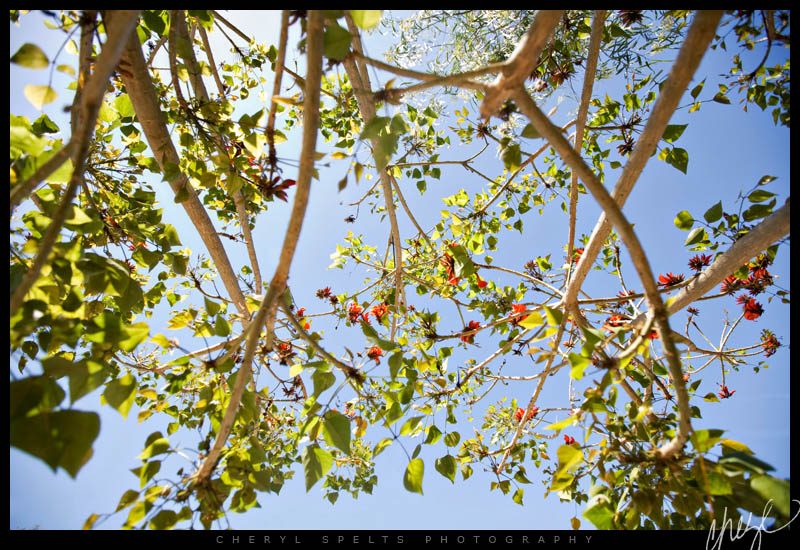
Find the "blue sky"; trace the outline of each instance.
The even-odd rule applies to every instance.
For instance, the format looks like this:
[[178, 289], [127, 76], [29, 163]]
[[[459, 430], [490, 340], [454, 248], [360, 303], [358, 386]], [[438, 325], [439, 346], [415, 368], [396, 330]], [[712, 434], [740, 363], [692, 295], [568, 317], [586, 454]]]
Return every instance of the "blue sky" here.
[[[323, 500], [318, 486], [306, 494], [300, 467], [279, 495], [259, 495], [260, 509], [228, 516], [231, 527], [254, 529], [490, 529], [569, 528], [569, 518], [582, 512], [574, 503], [559, 503], [554, 494], [543, 500], [544, 487], [532, 464], [528, 470], [533, 484], [526, 487], [525, 507], [488, 487], [494, 476], [477, 468], [471, 479], [452, 484], [433, 470], [433, 460], [445, 452], [442, 448], [422, 450], [426, 465], [423, 497], [406, 492], [401, 483], [407, 457], [395, 444], [378, 457], [376, 471], [380, 481], [372, 496], [362, 495], [357, 501], [343, 494], [334, 506]], [[783, 201], [789, 194], [789, 130], [774, 126], [770, 117], [756, 108], [745, 114], [734, 100], [734, 105], [706, 104], [696, 113], [678, 110], [670, 123], [690, 125], [677, 143], [691, 154], [687, 176], [653, 157], [623, 211], [634, 224], [655, 273], [678, 272], [689, 274], [686, 263], [691, 255], [682, 245], [686, 235], [672, 224], [676, 212], [686, 209], [698, 216], [719, 199], [728, 208], [765, 173], [778, 177], [769, 187]], [[88, 514], [113, 511], [122, 492], [139, 484], [129, 470], [139, 465], [137, 457], [148, 434], [166, 427], [156, 416], [139, 425], [134, 408], [125, 420], [115, 410], [100, 408], [98, 392], [79, 400], [76, 408], [100, 410], [102, 430], [94, 445], [95, 455], [75, 480], [14, 449], [10, 449], [10, 522], [11, 528], [79, 529]], [[349, 230], [360, 233], [383, 252], [389, 227], [362, 207], [357, 223], [349, 225], [342, 220], [356, 210], [346, 205], [360, 197], [369, 183], [351, 184], [340, 194], [336, 185], [348, 167], [343, 159], [320, 171], [320, 180], [313, 184], [309, 211], [294, 261], [290, 283], [295, 300], [311, 313], [326, 310], [314, 296], [316, 289], [330, 285], [337, 293], [361, 288], [363, 273], [349, 265], [343, 270], [328, 270], [330, 255]], [[728, 386], [738, 391], [733, 399], [703, 406], [703, 417], [694, 427], [726, 428], [728, 437], [744, 442], [784, 477], [789, 477], [789, 353], [787, 345], [767, 361], [771, 367], [755, 375], [749, 367], [728, 375]], [[494, 263], [517, 269], [537, 254], [562, 259], [568, 220], [555, 202], [539, 218], [533, 209], [525, 220], [525, 234], [505, 234]], [[443, 169], [440, 181], [428, 180], [428, 192], [420, 197], [412, 181], [400, 180], [407, 201], [425, 229], [438, 221], [442, 198], [464, 188], [473, 193], [485, 182], [462, 171]], [[290, 204], [275, 202], [259, 219], [255, 232], [262, 272], [267, 281], [275, 268], [279, 244], [268, 237], [286, 225]], [[756, 343], [761, 328], [771, 327], [786, 345], [789, 341], [789, 307], [775, 303], [765, 305], [766, 313], [755, 322], [744, 321], [733, 341], [744, 344]], [[11, 24], [11, 53], [26, 41], [38, 43], [52, 59], [63, 39], [62, 34], [46, 30], [38, 13], [23, 18], [20, 29]], [[178, 227], [183, 243], [195, 254], [204, 250], [182, 210], [174, 205], [167, 185], [152, 180], [167, 221]], [[49, 71], [30, 71], [11, 65], [11, 113], [35, 119], [38, 115], [20, 92], [26, 83], [46, 84]], [[230, 20], [266, 44], [275, 43], [278, 13], [230, 12]], [[719, 338], [720, 320], [727, 310], [735, 320], [739, 309], [731, 298], [702, 303], [698, 322], [712, 340]], [[356, 347], [364, 345], [360, 330], [318, 321], [333, 352], [337, 345]], [[496, 388], [474, 411], [479, 426], [482, 408], [505, 397], [527, 402], [533, 387], [520, 385]], [[723, 52], [708, 52], [697, 74], [709, 77], [705, 90], [711, 90], [728, 66]], [[580, 196], [577, 234], [590, 233], [600, 212], [589, 195]], [[595, 297], [616, 294], [615, 280], [593, 271], [584, 288]], [[547, 385], [539, 406], [564, 406], [566, 377]], [[479, 346], [455, 353], [450, 365], [469, 356], [481, 360], [494, 350], [492, 338], [478, 337]], [[789, 288], [789, 245], [782, 247], [772, 271], [781, 287]], [[67, 91], [44, 110], [64, 129], [69, 126], [60, 108], [70, 101]], [[279, 149], [279, 157], [297, 158], [300, 149], [297, 131]], [[492, 175], [502, 167], [491, 147], [477, 167]], [[706, 371], [699, 394], [718, 390], [719, 372]], [[248, 262], [244, 247], [225, 244], [236, 268]], [[442, 158], [464, 159], [474, 150], [474, 145], [443, 150]], [[554, 118], [556, 123], [569, 121], [576, 107], [564, 100]], [[456, 331], [462, 327], [454, 310], [443, 307], [444, 325]], [[368, 53], [377, 58], [386, 42], [373, 35], [366, 42]], [[164, 331], [168, 310], [162, 307], [153, 318], [153, 333]], [[620, 88], [617, 78], [597, 83], [595, 95]], [[170, 441], [192, 449], [194, 435], [178, 433]], [[401, 234], [408, 236], [416, 232], [399, 209]], [[531, 367], [509, 358], [508, 372], [522, 373]], [[624, 271], [630, 288], [641, 289], [630, 266]], [[99, 527], [118, 528], [125, 514], [113, 517]], [[60, 92], [69, 81], [55, 72], [53, 86]], [[472, 434], [465, 418], [458, 426], [463, 438]], [[76, 58], [62, 52], [58, 62], [76, 64]], [[684, 314], [673, 316], [673, 327], [683, 327]], [[409, 289], [410, 303], [426, 304]], [[540, 144], [528, 141], [522, 148], [532, 150]], [[606, 173], [607, 184], [616, 180], [613, 172]], [[266, 95], [271, 89], [271, 75], [267, 74]], [[214, 55], [227, 50], [221, 41]], [[545, 112], [556, 103], [555, 99], [542, 107]], [[418, 441], [404, 443], [409, 452]], [[330, 150], [330, 145], [319, 145], [320, 152]], [[252, 102], [243, 112], [258, 109]], [[582, 73], [573, 81], [579, 89]], [[440, 129], [452, 122], [440, 120]]]

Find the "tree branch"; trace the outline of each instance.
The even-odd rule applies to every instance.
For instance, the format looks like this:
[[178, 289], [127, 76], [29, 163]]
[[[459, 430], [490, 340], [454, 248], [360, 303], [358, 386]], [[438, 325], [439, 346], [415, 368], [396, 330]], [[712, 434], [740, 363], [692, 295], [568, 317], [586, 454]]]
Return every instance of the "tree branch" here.
[[518, 107], [530, 120], [536, 130], [549, 142], [571, 169], [577, 173], [616, 228], [627, 248], [643, 286], [651, 313], [656, 323], [667, 360], [671, 378], [676, 390], [679, 413], [679, 430], [670, 446], [658, 451], [661, 458], [666, 459], [672, 457], [683, 448], [691, 430], [689, 399], [682, 376], [680, 358], [672, 338], [668, 317], [646, 255], [630, 223], [625, 217], [617, 203], [611, 196], [597, 177], [563, 136], [559, 130], [539, 109], [525, 90], [520, 87], [514, 96]]
[[271, 349], [274, 336], [272, 329], [279, 299], [286, 289], [289, 272], [306, 212], [313, 173], [319, 119], [320, 85], [322, 74], [322, 44], [324, 15], [317, 10], [311, 10], [308, 16], [307, 37], [307, 63], [306, 86], [304, 93], [302, 149], [297, 180], [297, 188], [279, 261], [265, 297], [251, 322], [253, 328], [248, 335], [243, 360], [226, 410], [214, 443], [203, 463], [194, 476], [196, 481], [201, 484], [207, 481], [218, 462], [223, 448], [233, 426], [245, 387], [251, 375], [252, 363], [262, 326], [267, 325], [266, 348]]
[[[722, 12], [716, 11], [702, 12], [697, 14], [669, 74], [661, 90], [651, 115], [621, 174], [612, 194], [618, 205], [623, 205], [661, 138], [668, 123], [713, 37]], [[576, 268], [566, 292], [566, 302], [568, 309], [573, 312], [576, 308], [575, 301], [578, 292], [611, 229], [607, 213], [602, 212]]]
[[520, 41], [512, 54], [504, 64], [502, 71], [496, 78], [494, 82], [488, 85], [486, 94], [480, 106], [480, 112], [482, 117], [489, 117], [495, 114], [504, 102], [530, 75], [537, 64], [541, 53], [546, 43], [558, 24], [565, 10], [539, 10], [527, 33]]
[[[120, 63], [120, 74], [130, 97], [144, 134], [163, 172], [168, 165], [179, 166], [180, 158], [170, 137], [164, 116], [137, 37], [133, 36], [130, 40]], [[245, 318], [249, 317], [244, 297], [238, 285], [237, 278], [223, 245], [210, 218], [185, 174], [181, 174], [168, 183], [176, 195], [183, 190], [188, 196], [181, 204], [201, 237], [218, 271], [228, 293], [239, 311]]]

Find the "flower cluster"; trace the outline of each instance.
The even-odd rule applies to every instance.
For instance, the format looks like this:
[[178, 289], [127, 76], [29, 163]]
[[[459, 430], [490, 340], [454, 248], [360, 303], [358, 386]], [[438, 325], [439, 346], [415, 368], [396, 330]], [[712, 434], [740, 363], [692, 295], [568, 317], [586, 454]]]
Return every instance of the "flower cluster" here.
[[688, 265], [693, 271], [699, 272], [705, 267], [711, 264], [712, 256], [708, 255], [698, 254], [700, 255], [696, 255], [689, 260]]
[[446, 275], [448, 279], [448, 283], [452, 285], [458, 285], [460, 279], [456, 276], [455, 269], [455, 261], [453, 257], [449, 254], [445, 253], [443, 257], [441, 258], [440, 263], [445, 267]]
[[750, 320], [757, 320], [764, 312], [762, 305], [753, 298], [749, 298], [747, 295], [743, 294], [737, 297], [737, 303], [743, 306], [743, 311], [745, 319]]
[[674, 274], [669, 271], [666, 275], [660, 274], [658, 278], [659, 285], [666, 287], [674, 286], [684, 281], [684, 274]]
[[310, 330], [310, 323], [304, 318], [306, 309], [307, 308], [301, 307], [294, 314], [300, 324], [303, 326], [304, 330]]
[[326, 300], [330, 301], [332, 305], [338, 304], [338, 299], [332, 292], [330, 287], [325, 287], [325, 288], [317, 290], [316, 293], [317, 298]]
[[[514, 413], [514, 417], [517, 422], [520, 422], [525, 414], [525, 409], [518, 407]], [[532, 420], [539, 410], [537, 406], [533, 406], [532, 408], [527, 411], [527, 420]]]
[[574, 250], [573, 253], [572, 262], [573, 264], [577, 264], [585, 250], [583, 247]]
[[367, 356], [378, 364], [380, 363], [380, 359], [383, 355], [383, 352], [381, 348], [377, 346], [372, 346], [367, 352]]
[[729, 390], [727, 386], [722, 384], [721, 389], [718, 393], [718, 396], [722, 399], [726, 399], [732, 397], [736, 390]]
[[572, 445], [576, 443], [576, 441], [573, 437], [568, 435], [564, 435], [564, 440], [566, 445]]
[[282, 342], [278, 344], [277, 350], [279, 358], [280, 364], [286, 365], [289, 359], [290, 359], [297, 354], [293, 351], [292, 344], [288, 342]]
[[357, 323], [360, 319], [369, 324], [369, 312], [364, 312], [363, 307], [356, 302], [352, 302], [348, 308], [348, 316], [351, 323]]
[[[480, 323], [476, 321], [470, 321], [467, 326], [464, 327], [463, 332], [468, 333], [476, 330], [481, 327]], [[464, 334], [460, 336], [460, 340], [466, 343], [472, 344], [474, 341], [475, 333], [469, 334]]]
[[764, 350], [765, 357], [769, 357], [773, 355], [781, 345], [774, 333], [768, 329], [764, 329], [761, 333], [761, 345]]
[[371, 311], [372, 315], [376, 318], [379, 323], [381, 322], [383, 317], [388, 311], [388, 307], [386, 303], [380, 303], [373, 306], [370, 311]]
[[488, 284], [488, 282], [484, 280], [476, 273], [476, 280], [478, 288], [485, 288]]
[[609, 317], [605, 322], [602, 328], [607, 331], [624, 325], [627, 323], [627, 319], [623, 316], [618, 314], [614, 314]]

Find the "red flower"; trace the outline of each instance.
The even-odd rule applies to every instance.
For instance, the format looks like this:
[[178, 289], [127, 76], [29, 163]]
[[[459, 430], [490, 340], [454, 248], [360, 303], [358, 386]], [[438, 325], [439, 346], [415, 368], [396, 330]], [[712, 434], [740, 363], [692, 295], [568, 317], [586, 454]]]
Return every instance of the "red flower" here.
[[564, 438], [565, 444], [569, 445], [573, 445], [576, 442], [574, 438], [568, 435], [564, 435]]
[[751, 295], [754, 296], [759, 294], [772, 284], [773, 280], [771, 275], [766, 268], [755, 268], [751, 273], [745, 285]]
[[726, 399], [732, 397], [736, 390], [729, 390], [727, 386], [723, 385], [722, 384], [721, 389], [718, 393], [719, 397], [722, 399]]
[[380, 359], [383, 355], [383, 352], [381, 348], [377, 346], [373, 346], [367, 351], [367, 355], [370, 359], [375, 360], [376, 364], [380, 364]]
[[741, 288], [743, 281], [734, 275], [730, 275], [724, 279], [719, 290], [723, 293], [728, 294], [732, 294]]
[[385, 303], [381, 303], [372, 307], [371, 310], [372, 315], [380, 322], [382, 318], [388, 311], [388, 307]]
[[310, 324], [309, 322], [305, 322], [303, 326], [304, 330], [309, 330], [311, 325]]
[[[517, 422], [521, 421], [525, 412], [524, 408], [518, 407], [514, 413], [514, 417]], [[535, 406], [528, 410], [527, 416], [527, 420], [531, 420], [538, 412], [539, 408]]]
[[361, 315], [361, 319], [367, 324], [371, 324], [369, 318], [370, 313], [365, 311]]
[[766, 254], [760, 254], [757, 258], [748, 264], [750, 271], [754, 271], [763, 268], [765, 268], [772, 264], [772, 262]]
[[674, 274], [669, 271], [666, 275], [660, 274], [658, 280], [660, 285], [667, 287], [673, 286], [678, 284], [684, 281], [684, 277], [683, 274]]
[[446, 252], [440, 260], [440, 263], [444, 266], [448, 280], [449, 284], [455, 285], [458, 284], [459, 279], [456, 275], [455, 270], [455, 261], [453, 257]]
[[356, 323], [359, 317], [363, 311], [363, 309], [357, 302], [352, 302], [349, 306], [348, 311], [348, 315], [351, 323]]
[[283, 342], [278, 344], [278, 351], [281, 353], [286, 353], [290, 351], [291, 351], [292, 347], [290, 343]]
[[699, 315], [700, 311], [696, 308], [692, 307], [688, 307], [687, 310], [687, 312], [691, 315], [695, 316]]
[[711, 255], [706, 255], [700, 254], [696, 255], [689, 260], [688, 265], [693, 271], [699, 272], [706, 266], [710, 265], [712, 257]]
[[761, 335], [761, 345], [764, 350], [765, 357], [771, 357], [781, 345], [776, 336], [769, 329], [763, 329]]
[[578, 263], [585, 249], [583, 247], [579, 248], [578, 248], [573, 251], [573, 255], [572, 262], [573, 264]]
[[690, 378], [690, 374], [688, 373], [684, 373], [682, 377], [684, 382], [687, 383], [689, 382]]
[[[475, 331], [481, 327], [480, 323], [476, 321], [470, 321], [466, 327], [464, 327], [463, 332]], [[460, 337], [461, 341], [471, 344], [474, 343], [474, 338], [475, 334], [474, 333], [470, 334], [465, 334]]]
[[614, 328], [620, 327], [626, 324], [627, 320], [623, 315], [614, 314], [609, 317], [604, 324], [602, 328], [605, 330], [610, 330]]
[[300, 318], [304, 317], [306, 309], [307, 308], [301, 307], [295, 313], [295, 317]]
[[453, 276], [448, 279], [448, 284], [453, 285], [455, 286], [459, 284], [461, 278]]
[[488, 282], [484, 280], [482, 280], [480, 276], [476, 273], [477, 285], [480, 288], [485, 288], [488, 284]]
[[761, 316], [764, 311], [762, 305], [753, 298], [748, 298], [747, 295], [740, 295], [737, 299], [737, 303], [743, 305], [744, 317], [748, 320], [755, 320]]
[[657, 330], [651, 330], [650, 334], [648, 335], [649, 339], [653, 340], [659, 338]]
[[527, 307], [523, 304], [512, 304], [512, 315], [515, 315], [511, 320], [513, 325], [517, 325], [526, 319], [528, 315], [521, 315], [527, 311]]
[[321, 299], [329, 299], [332, 295], [331, 288], [329, 287], [325, 287], [325, 288], [317, 290], [316, 292], [316, 296]]

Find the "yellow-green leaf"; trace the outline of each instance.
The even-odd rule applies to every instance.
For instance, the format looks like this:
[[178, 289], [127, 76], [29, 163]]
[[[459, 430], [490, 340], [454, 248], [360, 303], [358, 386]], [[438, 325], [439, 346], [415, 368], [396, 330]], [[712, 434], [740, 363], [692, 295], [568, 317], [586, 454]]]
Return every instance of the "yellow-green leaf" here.
[[38, 110], [42, 110], [43, 106], [53, 102], [58, 97], [56, 92], [50, 86], [44, 85], [31, 85], [29, 84], [24, 87], [23, 93], [27, 100]]
[[11, 62], [15, 63], [23, 67], [31, 69], [43, 69], [49, 67], [49, 61], [46, 55], [39, 46], [29, 43], [24, 43], [11, 58]]

